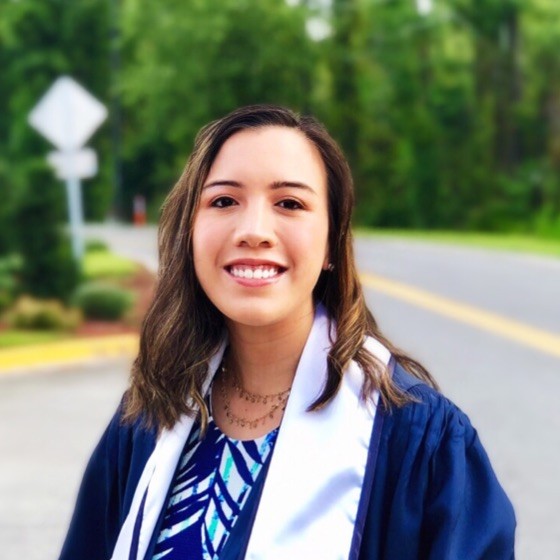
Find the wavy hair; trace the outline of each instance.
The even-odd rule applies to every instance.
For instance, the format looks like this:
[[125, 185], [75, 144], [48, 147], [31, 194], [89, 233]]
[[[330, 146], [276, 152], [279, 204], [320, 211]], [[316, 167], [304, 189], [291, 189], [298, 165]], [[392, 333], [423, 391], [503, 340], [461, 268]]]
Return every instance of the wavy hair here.
[[256, 105], [241, 108], [205, 126], [196, 137], [193, 151], [180, 178], [164, 202], [158, 232], [159, 266], [156, 292], [142, 324], [139, 353], [132, 367], [130, 385], [125, 398], [124, 419], [130, 422], [141, 417], [148, 426], [156, 426], [160, 429], [172, 427], [182, 414], [192, 415], [200, 411], [203, 428], [207, 424], [208, 412], [203, 393], [208, 361], [222, 342], [225, 327], [224, 318], [202, 290], [195, 273], [192, 246], [193, 225], [202, 189], [216, 156], [226, 140], [239, 131], [268, 126], [280, 126], [299, 130], [318, 150], [326, 167], [327, 179], [329, 226], [328, 241], [330, 261], [335, 265], [333, 271], [322, 271], [314, 290], [315, 303], [321, 301], [336, 324], [336, 336], [329, 354], [327, 381], [319, 397], [310, 405], [310, 410], [316, 410], [327, 404], [337, 393], [345, 367], [354, 359], [366, 374], [361, 396], [366, 399], [378, 389], [386, 406], [401, 406], [409, 400], [394, 384], [388, 369], [363, 347], [364, 339], [369, 335], [385, 345], [396, 360], [415, 376], [436, 387], [436, 383], [422, 365], [392, 345], [381, 333], [373, 316], [366, 305], [354, 260], [351, 218], [354, 202], [353, 180], [349, 166], [341, 150], [323, 126], [311, 116], [301, 116], [286, 108], [269, 105]]

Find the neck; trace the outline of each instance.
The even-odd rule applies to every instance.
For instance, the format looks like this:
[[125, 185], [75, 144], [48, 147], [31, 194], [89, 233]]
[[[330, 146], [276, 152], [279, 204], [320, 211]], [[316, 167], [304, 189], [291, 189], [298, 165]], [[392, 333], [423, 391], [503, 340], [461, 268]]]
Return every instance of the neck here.
[[243, 387], [248, 391], [260, 394], [267, 394], [282, 391], [290, 387], [294, 378], [297, 366], [313, 323], [314, 315], [312, 310], [285, 324], [270, 325], [265, 328], [234, 324], [228, 324], [230, 346], [229, 357], [229, 366], [235, 370]]

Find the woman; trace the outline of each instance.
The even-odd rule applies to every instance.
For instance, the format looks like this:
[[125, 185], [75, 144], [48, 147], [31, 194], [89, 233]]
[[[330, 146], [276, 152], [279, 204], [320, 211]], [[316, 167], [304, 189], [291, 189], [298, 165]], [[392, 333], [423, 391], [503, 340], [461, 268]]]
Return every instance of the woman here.
[[349, 167], [337, 146], [319, 122], [277, 106], [253, 106], [240, 109], [202, 129], [183, 174], [164, 205], [160, 228], [160, 268], [156, 296], [143, 324], [139, 356], [134, 365], [129, 389], [88, 465], [61, 559], [320, 559], [513, 559], [514, 514], [468, 418], [440, 394], [427, 371], [384, 339], [366, 307], [354, 264], [350, 223], [354, 192]]

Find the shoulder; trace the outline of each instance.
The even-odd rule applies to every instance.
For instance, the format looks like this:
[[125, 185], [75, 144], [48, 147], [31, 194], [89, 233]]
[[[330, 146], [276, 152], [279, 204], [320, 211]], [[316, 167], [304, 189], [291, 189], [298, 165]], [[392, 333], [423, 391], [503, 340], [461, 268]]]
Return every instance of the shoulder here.
[[146, 427], [143, 417], [131, 422], [125, 421], [123, 416], [125, 395], [122, 400], [110, 422], [92, 458], [94, 460], [97, 453], [101, 452], [101, 460], [110, 460], [112, 468], [121, 479], [125, 477], [134, 486], [155, 446], [157, 438], [157, 430]]
[[123, 418], [123, 399], [92, 454], [83, 477], [69, 529], [60, 557], [61, 560], [72, 559], [109, 558], [121, 526], [130, 507], [136, 486], [146, 463], [154, 448], [156, 440], [156, 431], [146, 429], [141, 419], [133, 423], [124, 423]]
[[510, 560], [513, 556], [515, 517], [510, 501], [498, 481], [476, 431], [465, 413], [440, 393], [396, 366], [393, 379], [396, 385], [413, 399], [402, 407], [394, 407], [383, 413], [383, 425], [375, 474], [375, 485], [368, 512], [368, 530], [364, 537], [364, 550], [376, 550], [379, 556], [368, 554], [362, 557], [389, 558], [465, 558]]
[[467, 446], [473, 443], [477, 435], [468, 416], [448, 398], [419, 379], [414, 377], [398, 364], [396, 364], [393, 375], [394, 383], [411, 398], [410, 402], [399, 408], [395, 407], [390, 410], [387, 415], [390, 424], [394, 424], [400, 430], [414, 429], [416, 436], [422, 435], [422, 445], [428, 452], [433, 451], [440, 444], [443, 437], [454, 439], [461, 438]]
[[113, 452], [123, 452], [130, 451], [134, 448], [153, 447], [157, 436], [156, 431], [147, 427], [142, 417], [131, 422], [124, 419], [124, 412], [126, 393], [122, 398], [105, 431], [98, 445], [98, 448], [104, 448]]
[[123, 417], [124, 396], [91, 456], [84, 479], [85, 483], [89, 479], [94, 487], [102, 483], [109, 498], [118, 502], [123, 510], [127, 509], [132, 499], [133, 491], [140, 477], [145, 465], [155, 446], [157, 437], [156, 431], [147, 428], [141, 418], [133, 422], [126, 422]]

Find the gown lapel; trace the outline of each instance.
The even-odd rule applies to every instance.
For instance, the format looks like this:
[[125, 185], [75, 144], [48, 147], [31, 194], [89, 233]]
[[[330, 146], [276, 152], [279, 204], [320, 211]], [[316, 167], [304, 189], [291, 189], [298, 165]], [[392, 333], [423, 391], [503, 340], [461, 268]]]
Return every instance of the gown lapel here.
[[[194, 417], [184, 416], [171, 430], [164, 430], [159, 437], [156, 446], [145, 467], [139, 482], [136, 488], [130, 509], [119, 534], [111, 560], [139, 560], [144, 558], [162, 510], [177, 465], [186, 440], [194, 423]], [[225, 340], [210, 361], [208, 370], [209, 374], [204, 387], [204, 394], [208, 389], [213, 375], [221, 361], [226, 345]]]
[[[309, 412], [308, 407], [317, 397], [324, 386], [327, 374], [327, 357], [331, 345], [331, 325], [324, 308], [318, 307], [314, 324], [301, 357], [274, 450], [245, 556], [246, 560], [277, 560], [289, 558], [319, 558], [331, 560], [349, 559], [368, 463], [369, 451], [376, 412], [377, 393], [373, 403], [364, 403], [360, 397], [363, 380], [362, 370], [353, 361], [346, 370], [336, 397], [319, 411]], [[381, 361], [387, 365], [390, 356], [388, 350], [375, 341], [369, 339], [365, 346]]]

